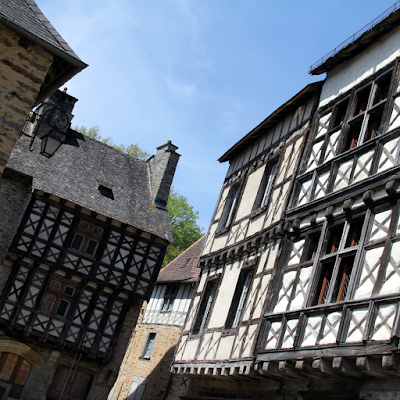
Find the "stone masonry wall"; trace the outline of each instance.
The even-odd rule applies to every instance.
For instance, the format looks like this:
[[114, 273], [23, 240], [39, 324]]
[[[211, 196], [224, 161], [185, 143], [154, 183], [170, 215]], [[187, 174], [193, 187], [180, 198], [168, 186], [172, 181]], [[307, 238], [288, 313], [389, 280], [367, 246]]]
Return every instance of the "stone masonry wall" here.
[[0, 175], [1, 175], [16, 141], [25, 122], [27, 116], [36, 99], [38, 93], [43, 83], [47, 73], [54, 59], [51, 54], [39, 46], [31, 44], [17, 34], [0, 23]]
[[[10, 176], [0, 178], [0, 252], [0, 262], [3, 260], [5, 256], [19, 225], [31, 196], [31, 179], [19, 179], [19, 175], [15, 174]], [[0, 291], [4, 287], [5, 281], [0, 277]], [[0, 268], [0, 276], [2, 276], [3, 272]], [[8, 272], [5, 278], [6, 280], [8, 277]]]
[[[180, 328], [153, 324], [140, 324], [143, 314], [144, 307], [137, 327], [132, 334], [127, 352], [114, 388], [112, 389], [108, 398], [110, 400], [125, 400], [129, 391], [132, 377], [137, 377], [146, 379], [146, 387], [143, 395], [142, 400], [163, 400], [170, 385], [171, 374], [169, 373], [170, 365], [172, 361], [174, 351], [181, 332]], [[150, 359], [141, 358], [142, 351], [147, 339], [149, 332], [157, 332], [157, 334], [150, 358]], [[180, 399], [168, 396], [169, 400]]]

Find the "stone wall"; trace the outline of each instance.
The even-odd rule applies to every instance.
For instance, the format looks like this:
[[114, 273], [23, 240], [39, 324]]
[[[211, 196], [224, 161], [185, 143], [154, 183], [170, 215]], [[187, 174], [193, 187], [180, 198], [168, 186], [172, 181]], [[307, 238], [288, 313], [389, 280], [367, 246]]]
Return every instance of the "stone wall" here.
[[[108, 398], [110, 400], [126, 400], [132, 380], [132, 376], [146, 379], [146, 385], [142, 400], [161, 400], [166, 399], [167, 391], [170, 393], [168, 400], [180, 400], [174, 393], [181, 391], [180, 388], [181, 377], [176, 377], [170, 382], [172, 376], [169, 372], [176, 344], [179, 338], [181, 332], [180, 328], [176, 327], [153, 324], [140, 324], [144, 309], [142, 309], [142, 313], [136, 329], [132, 334], [127, 352], [123, 361], [117, 381]], [[149, 332], [155, 332], [157, 333], [154, 345], [149, 360], [141, 357]], [[173, 391], [168, 388], [174, 389]]]
[[47, 73], [53, 61], [52, 55], [38, 45], [34, 45], [0, 23], [0, 133], [0, 175], [2, 173], [15, 143], [19, 136], [28, 114], [36, 99], [38, 93], [43, 83]]
[[[7, 173], [0, 180], [0, 256], [0, 262], [3, 260], [19, 225], [31, 196], [31, 191], [32, 183], [30, 178], [25, 178], [17, 174]], [[0, 278], [0, 291], [4, 287], [5, 281]], [[8, 279], [8, 271], [6, 275], [5, 279]], [[3, 272], [0, 268], [0, 276]]]

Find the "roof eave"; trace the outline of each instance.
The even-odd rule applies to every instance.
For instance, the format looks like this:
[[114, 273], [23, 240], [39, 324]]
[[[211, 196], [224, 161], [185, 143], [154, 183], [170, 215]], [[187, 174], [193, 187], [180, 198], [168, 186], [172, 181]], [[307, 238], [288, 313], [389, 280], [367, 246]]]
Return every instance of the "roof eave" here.
[[256, 140], [270, 128], [285, 117], [306, 100], [310, 98], [322, 88], [323, 81], [318, 81], [308, 85], [271, 114], [262, 122], [233, 146], [222, 156], [218, 160], [220, 163], [225, 162], [230, 160], [237, 156], [242, 150]]
[[41, 102], [49, 96], [57, 89], [89, 65], [79, 59], [63, 51], [40, 38], [36, 35], [16, 24], [3, 16], [0, 15], [0, 23], [13, 30], [29, 40], [33, 43], [38, 45], [64, 60], [70, 64], [70, 67], [62, 73], [48, 86], [43, 90], [40, 91], [35, 102], [34, 106]]
[[392, 29], [400, 24], [400, 10], [396, 10], [383, 20], [365, 32], [359, 37], [337, 52], [332, 51], [334, 54], [321, 63], [317, 62], [315, 67], [311, 66], [309, 72], [310, 75], [319, 75], [328, 72], [335, 67], [343, 62], [353, 58], [360, 53], [369, 47], [382, 37], [391, 31]]

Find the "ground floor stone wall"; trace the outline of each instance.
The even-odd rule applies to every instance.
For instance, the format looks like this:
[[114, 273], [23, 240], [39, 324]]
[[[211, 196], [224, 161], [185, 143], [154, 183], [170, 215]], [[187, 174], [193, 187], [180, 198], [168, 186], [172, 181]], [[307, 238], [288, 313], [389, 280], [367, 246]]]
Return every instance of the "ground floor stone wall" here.
[[15, 32], [1, 24], [0, 29], [0, 148], [0, 175], [1, 175], [16, 141], [19, 137], [29, 112], [34, 103], [51, 65], [53, 61], [53, 56], [47, 51], [38, 45], [28, 41], [20, 36]]
[[[121, 366], [118, 378], [114, 387], [110, 393], [109, 400], [126, 400], [136, 383], [132, 387], [132, 382], [142, 381], [142, 388], [144, 387], [142, 400], [179, 400], [179, 395], [186, 393], [186, 387], [181, 377], [174, 376], [170, 374], [170, 368], [176, 344], [179, 338], [181, 331], [179, 327], [151, 324], [138, 324], [130, 339], [130, 343], [123, 362]], [[150, 333], [156, 333], [153, 347], [149, 357], [144, 357], [143, 352], [148, 340]]]

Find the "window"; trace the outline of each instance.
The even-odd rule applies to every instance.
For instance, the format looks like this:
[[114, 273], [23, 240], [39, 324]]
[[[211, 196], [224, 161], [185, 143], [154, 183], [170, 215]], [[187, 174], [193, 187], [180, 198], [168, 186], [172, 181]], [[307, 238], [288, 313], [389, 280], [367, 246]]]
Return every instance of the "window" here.
[[102, 237], [103, 233], [103, 228], [96, 225], [83, 220], [82, 219], [79, 223], [77, 230], [73, 239], [70, 247], [71, 249], [91, 257], [94, 257], [100, 241]]
[[103, 185], [99, 185], [98, 189], [101, 195], [102, 195], [112, 200], [114, 200], [114, 198], [112, 189]]
[[183, 268], [187, 265], [190, 260], [191, 259], [186, 259], [182, 264], [180, 268]]
[[253, 273], [253, 270], [246, 269], [241, 271], [235, 290], [230, 308], [225, 325], [225, 329], [233, 328], [237, 326], [246, 300], [250, 285]]
[[217, 279], [208, 281], [200, 304], [195, 322], [193, 328], [193, 334], [197, 334], [203, 331], [205, 327], [214, 297], [217, 284]]
[[234, 215], [236, 210], [239, 193], [239, 184], [235, 184], [237, 185], [233, 185], [229, 192], [222, 217], [220, 227], [223, 228], [228, 228], [231, 224], [233, 221]]
[[277, 167], [278, 165], [276, 161], [270, 162], [267, 166], [262, 180], [260, 186], [255, 202], [253, 209], [254, 210], [267, 205], [272, 189], [275, 178], [277, 171]]
[[46, 294], [42, 303], [41, 310], [49, 313], [56, 316], [66, 318], [71, 302], [75, 293], [75, 288], [72, 286], [63, 283], [52, 278], [48, 287]]
[[330, 227], [327, 231], [326, 238], [326, 246], [320, 258], [320, 268], [318, 282], [312, 303], [312, 305], [317, 305], [340, 302], [346, 299], [349, 284], [353, 269], [353, 266], [361, 235], [364, 219], [358, 219], [358, 220], [347, 222]]
[[179, 288], [179, 284], [168, 284], [164, 294], [164, 299], [161, 311], [164, 312], [168, 312], [172, 310], [172, 307], [177, 294]]
[[145, 345], [142, 351], [141, 357], [143, 358], [150, 359], [150, 357], [154, 344], [156, 337], [157, 334], [154, 332], [150, 332], [148, 335]]
[[19, 399], [31, 369], [31, 364], [23, 358], [13, 353], [3, 352], [5, 353], [0, 353], [0, 380], [8, 382], [12, 385], [8, 398], [12, 398]]

